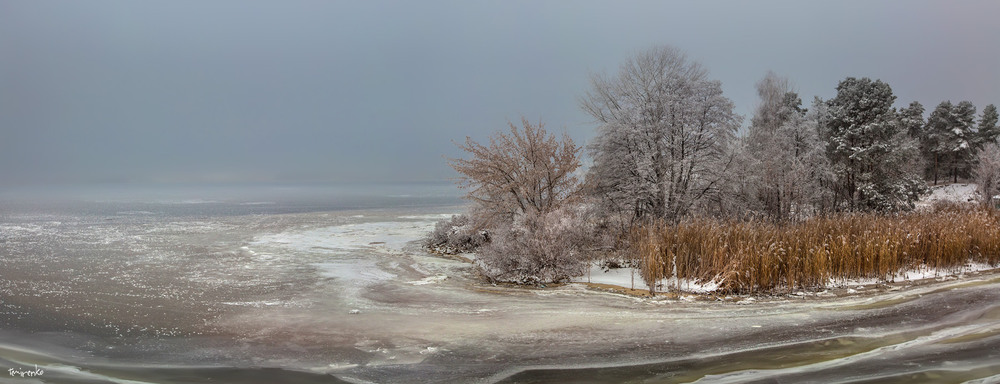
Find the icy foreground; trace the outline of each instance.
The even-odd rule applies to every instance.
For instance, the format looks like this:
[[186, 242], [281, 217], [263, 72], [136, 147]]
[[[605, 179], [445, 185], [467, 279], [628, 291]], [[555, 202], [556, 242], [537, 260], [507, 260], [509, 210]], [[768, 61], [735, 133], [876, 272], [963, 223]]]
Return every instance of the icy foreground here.
[[7, 215], [0, 225], [0, 320], [0, 367], [44, 368], [47, 382], [190, 382], [190, 376], [242, 382], [609, 382], [651, 380], [656, 382], [835, 381], [873, 379], [966, 381], [1000, 375], [1000, 276], [987, 272], [885, 286], [857, 285], [824, 295], [793, 295], [771, 298], [680, 296], [640, 299], [573, 284], [542, 289], [490, 287], [472, 279], [469, 264], [428, 255], [413, 242], [454, 209], [418, 208], [270, 215], [163, 216], [155, 212], [123, 211], [108, 215]]

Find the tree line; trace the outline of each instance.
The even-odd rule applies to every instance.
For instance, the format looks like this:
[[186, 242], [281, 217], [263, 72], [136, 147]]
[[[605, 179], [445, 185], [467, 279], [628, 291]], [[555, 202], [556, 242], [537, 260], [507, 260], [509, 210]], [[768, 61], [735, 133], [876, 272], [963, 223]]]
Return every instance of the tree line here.
[[978, 116], [973, 103], [943, 101], [924, 119], [925, 108], [917, 101], [897, 110], [891, 86], [880, 80], [849, 77], [839, 83], [831, 100], [814, 99], [807, 109], [789, 81], [769, 71], [756, 85], [759, 102], [744, 133], [739, 131], [744, 118], [734, 112], [734, 103], [722, 94], [721, 82], [709, 78], [707, 69], [674, 47], [657, 47], [629, 57], [614, 75], [592, 75], [590, 90], [580, 98], [580, 105], [598, 124], [596, 137], [585, 150], [594, 163], [583, 173], [580, 158], [584, 150], [565, 135], [559, 138], [527, 120], [493, 136], [485, 146], [468, 138], [461, 146], [472, 158], [450, 160], [473, 207], [468, 216], [456, 221], [440, 223], [427, 242], [429, 247], [457, 252], [476, 250], [476, 269], [489, 280], [525, 284], [561, 281], [584, 273], [589, 252], [622, 252], [630, 230], [655, 220], [673, 224], [692, 217], [785, 222], [844, 212], [888, 213], [911, 210], [930, 183], [976, 178], [986, 199], [1000, 193], [1000, 150], [996, 144], [1000, 131], [996, 107], [988, 104]]

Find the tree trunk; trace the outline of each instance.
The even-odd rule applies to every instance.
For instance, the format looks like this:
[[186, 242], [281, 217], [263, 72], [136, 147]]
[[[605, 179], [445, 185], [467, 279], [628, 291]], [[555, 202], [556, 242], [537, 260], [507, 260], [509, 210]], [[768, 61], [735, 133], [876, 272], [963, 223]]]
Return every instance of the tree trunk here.
[[934, 165], [932, 169], [933, 176], [934, 180], [934, 185], [937, 185], [938, 181], [938, 166], [939, 168], [938, 161], [938, 156], [936, 153], [934, 156]]

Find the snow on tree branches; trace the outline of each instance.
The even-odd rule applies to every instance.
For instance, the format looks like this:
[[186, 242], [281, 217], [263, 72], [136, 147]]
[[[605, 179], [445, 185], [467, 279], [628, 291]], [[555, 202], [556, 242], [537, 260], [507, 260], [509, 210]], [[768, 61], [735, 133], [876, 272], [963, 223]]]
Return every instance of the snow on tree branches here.
[[[560, 139], [522, 118], [522, 128], [513, 124], [483, 145], [468, 138], [459, 147], [472, 156], [467, 159], [450, 159], [450, 165], [461, 175], [460, 186], [474, 206], [468, 215], [440, 223], [426, 246], [445, 252], [476, 251], [475, 269], [489, 281], [534, 284], [564, 281], [586, 271], [589, 254], [600, 249], [621, 258], [642, 245], [633, 234], [651, 224], [674, 228], [680, 223], [707, 218], [765, 220], [786, 225], [837, 212], [894, 212], [912, 209], [917, 198], [928, 190], [925, 177], [934, 181], [975, 177], [987, 202], [994, 206], [1000, 191], [1000, 129], [996, 107], [988, 104], [977, 121], [975, 106], [969, 101], [940, 103], [925, 121], [925, 107], [917, 101], [897, 110], [892, 87], [880, 80], [849, 77], [838, 83], [836, 97], [825, 102], [817, 96], [807, 110], [788, 80], [770, 72], [756, 85], [760, 99], [744, 135], [736, 136], [742, 120], [716, 80], [711, 80], [706, 69], [674, 47], [657, 47], [629, 57], [614, 75], [592, 75], [590, 89], [580, 100], [580, 107], [597, 122], [597, 135], [587, 148], [593, 162], [583, 183], [576, 177], [581, 167], [580, 150], [566, 134]], [[632, 259], [626, 261], [649, 272], [667, 265], [649, 266]], [[653, 246], [652, 253], [670, 251]]]
[[828, 101], [828, 117], [824, 129], [827, 152], [837, 179], [834, 189], [837, 209], [853, 211], [894, 211], [912, 208], [914, 202], [924, 190], [924, 183], [913, 168], [918, 157], [915, 144], [906, 134], [898, 120], [892, 105], [896, 98], [889, 85], [879, 80], [849, 77], [838, 84], [836, 97]]
[[733, 111], [733, 103], [722, 95], [721, 83], [708, 79], [707, 72], [699, 63], [691, 61], [680, 51], [671, 47], [659, 47], [636, 55], [625, 62], [616, 77], [593, 76], [592, 89], [581, 101], [582, 108], [599, 123], [598, 134], [590, 148], [594, 162], [588, 174], [597, 194], [607, 209], [632, 222], [647, 218], [677, 219], [689, 213], [693, 207], [719, 191], [727, 163], [726, 149], [733, 139], [741, 119]]
[[824, 185], [831, 179], [829, 162], [823, 152], [818, 134], [816, 113], [809, 113], [801, 107], [801, 101], [797, 93], [792, 91], [788, 81], [770, 72], [756, 85], [761, 99], [745, 138], [739, 166], [748, 168], [744, 173], [747, 180], [738, 191], [742, 196], [747, 209], [761, 214], [765, 217], [778, 221], [806, 217], [824, 209], [830, 195]]

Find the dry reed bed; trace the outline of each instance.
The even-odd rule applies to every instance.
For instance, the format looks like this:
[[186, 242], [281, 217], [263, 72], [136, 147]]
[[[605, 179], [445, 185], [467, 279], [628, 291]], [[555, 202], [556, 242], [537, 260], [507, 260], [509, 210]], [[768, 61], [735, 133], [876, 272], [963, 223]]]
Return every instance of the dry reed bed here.
[[673, 225], [660, 222], [636, 228], [632, 234], [632, 253], [637, 259], [644, 280], [652, 287], [660, 280], [674, 277], [696, 281], [720, 281], [721, 291], [737, 293], [772, 293], [799, 288], [822, 288], [830, 282], [851, 279], [873, 279], [884, 282], [892, 281], [899, 273], [923, 267], [955, 272], [970, 262], [1000, 265], [1000, 213], [990, 209], [950, 207], [933, 211], [891, 215], [857, 214], [817, 217], [800, 222], [783, 224], [692, 219]]

